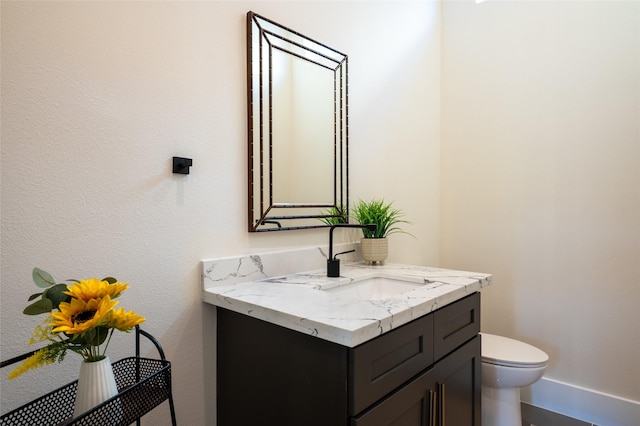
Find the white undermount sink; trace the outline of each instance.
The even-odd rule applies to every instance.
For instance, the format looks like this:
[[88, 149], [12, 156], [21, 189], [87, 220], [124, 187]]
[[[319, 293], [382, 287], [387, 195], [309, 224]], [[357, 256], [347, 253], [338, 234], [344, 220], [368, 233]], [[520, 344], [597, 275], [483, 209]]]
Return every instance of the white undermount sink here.
[[382, 300], [397, 296], [425, 285], [424, 279], [417, 277], [398, 277], [381, 274], [360, 278], [348, 283], [325, 289], [325, 291], [339, 297], [352, 299], [371, 300]]

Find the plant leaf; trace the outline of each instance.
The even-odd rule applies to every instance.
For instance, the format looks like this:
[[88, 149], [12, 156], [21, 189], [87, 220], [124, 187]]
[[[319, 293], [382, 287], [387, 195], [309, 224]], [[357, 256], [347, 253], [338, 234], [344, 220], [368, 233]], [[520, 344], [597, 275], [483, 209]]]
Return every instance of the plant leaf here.
[[32, 277], [34, 282], [38, 287], [45, 288], [56, 284], [54, 278], [47, 272], [43, 270], [36, 267], [32, 272]]
[[52, 302], [48, 299], [44, 298], [39, 300], [28, 306], [22, 312], [27, 315], [38, 315], [43, 313], [47, 313], [51, 312], [52, 308]]
[[359, 200], [354, 207], [353, 212], [354, 217], [359, 223], [364, 224], [372, 223], [378, 225], [374, 232], [364, 229], [362, 231], [365, 238], [383, 238], [394, 233], [403, 233], [411, 235], [407, 232], [403, 231], [399, 224], [410, 223], [402, 218], [403, 214], [401, 210], [393, 208], [391, 202], [386, 202], [382, 199], [379, 200], [375, 199], [370, 201]]
[[67, 291], [67, 285], [63, 284], [57, 284], [47, 289], [43, 294], [43, 299], [47, 299], [51, 301], [52, 308], [58, 309], [60, 302], [67, 302], [72, 298], [68, 295], [63, 293], [63, 292]]
[[28, 299], [28, 301], [30, 301], [42, 295], [44, 293], [35, 293], [37, 294], [32, 294]]
[[117, 282], [117, 279], [112, 277], [106, 277], [102, 279], [102, 281], [106, 281], [110, 284], [113, 284]]

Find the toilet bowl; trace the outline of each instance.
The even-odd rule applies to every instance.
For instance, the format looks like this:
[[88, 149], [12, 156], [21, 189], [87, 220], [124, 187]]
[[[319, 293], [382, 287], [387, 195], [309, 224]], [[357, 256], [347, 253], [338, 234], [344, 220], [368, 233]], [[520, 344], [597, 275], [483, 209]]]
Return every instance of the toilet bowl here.
[[482, 345], [482, 426], [518, 426], [522, 425], [520, 403], [520, 388], [534, 383], [542, 377], [546, 368], [549, 357], [545, 352], [527, 343], [504, 337], [485, 333], [481, 333]]

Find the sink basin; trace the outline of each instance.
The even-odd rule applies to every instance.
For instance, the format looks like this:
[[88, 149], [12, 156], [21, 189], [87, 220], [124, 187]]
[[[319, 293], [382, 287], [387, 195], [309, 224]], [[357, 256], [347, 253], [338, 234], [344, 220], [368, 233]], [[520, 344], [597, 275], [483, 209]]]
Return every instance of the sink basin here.
[[424, 280], [420, 278], [401, 277], [403, 278], [381, 275], [377, 275], [355, 280], [349, 283], [326, 289], [325, 291], [337, 296], [350, 299], [373, 300], [382, 300], [400, 295], [404, 293], [424, 285]]

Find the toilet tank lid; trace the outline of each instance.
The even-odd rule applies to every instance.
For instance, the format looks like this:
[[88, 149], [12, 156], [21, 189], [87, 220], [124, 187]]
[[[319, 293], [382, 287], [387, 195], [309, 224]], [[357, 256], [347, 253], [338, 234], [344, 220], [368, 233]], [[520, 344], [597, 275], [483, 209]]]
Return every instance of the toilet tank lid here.
[[481, 333], [482, 339], [482, 358], [485, 362], [502, 365], [529, 367], [534, 367], [543, 365], [547, 363], [549, 359], [548, 355], [543, 351], [538, 348], [526, 343], [502, 336], [485, 333]]

